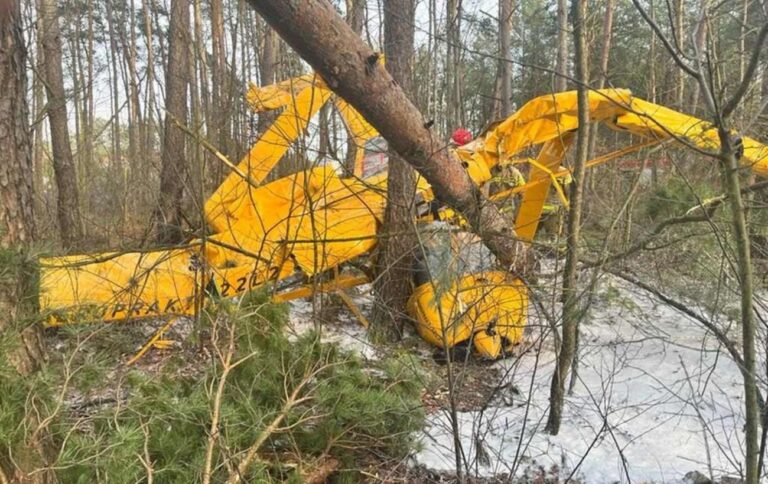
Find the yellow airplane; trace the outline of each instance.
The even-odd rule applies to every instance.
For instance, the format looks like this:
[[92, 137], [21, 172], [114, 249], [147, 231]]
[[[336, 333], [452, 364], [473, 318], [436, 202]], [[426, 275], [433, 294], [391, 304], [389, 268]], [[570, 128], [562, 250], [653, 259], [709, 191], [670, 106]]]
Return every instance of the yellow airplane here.
[[[319, 77], [310, 74], [267, 87], [251, 86], [246, 98], [254, 111], [284, 109], [237, 166], [226, 161], [232, 171], [205, 204], [206, 219], [214, 234], [177, 249], [41, 258], [40, 304], [50, 326], [89, 321], [123, 321], [148, 317], [189, 315], [198, 312], [207, 293], [230, 298], [270, 283], [278, 302], [311, 295], [318, 291], [340, 291], [370, 281], [364, 273], [340, 270], [348, 263], [371, 255], [386, 202], [387, 165], [386, 144], [360, 114], [331, 92]], [[443, 349], [468, 342], [484, 357], [497, 358], [520, 342], [527, 319], [528, 291], [523, 281], [497, 268], [479, 240], [449, 227], [461, 227], [461, 218], [435, 200], [426, 180], [417, 179], [418, 216], [421, 221], [446, 221], [432, 230], [414, 269], [415, 288], [407, 307], [422, 338]], [[498, 202], [520, 194], [514, 229], [518, 237], [532, 242], [552, 188], [566, 207], [568, 203], [562, 184], [571, 174], [561, 164], [578, 128], [576, 92], [562, 92], [536, 98], [474, 140], [453, 150], [475, 183], [482, 188], [498, 178], [494, 175], [502, 166], [528, 167], [529, 176], [490, 196]], [[589, 161], [591, 167], [669, 140], [715, 151], [719, 145], [716, 129], [709, 123], [635, 97], [628, 90], [610, 89], [589, 92], [590, 119], [616, 130], [631, 133], [644, 141]], [[357, 147], [353, 173], [341, 173], [328, 163], [265, 183], [269, 174], [297, 139], [305, 134], [311, 118], [328, 102], [333, 103]], [[761, 176], [768, 176], [768, 149], [756, 141], [742, 136], [742, 164]], [[520, 158], [520, 153], [539, 146], [537, 158]]]

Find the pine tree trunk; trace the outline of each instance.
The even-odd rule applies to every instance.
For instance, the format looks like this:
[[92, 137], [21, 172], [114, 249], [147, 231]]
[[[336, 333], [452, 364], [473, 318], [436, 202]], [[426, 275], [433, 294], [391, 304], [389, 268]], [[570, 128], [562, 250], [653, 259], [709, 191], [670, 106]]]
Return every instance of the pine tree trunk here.
[[[145, 45], [147, 54], [146, 65], [146, 83], [145, 118], [146, 125], [144, 129], [144, 138], [142, 139], [143, 149], [143, 155], [142, 159], [148, 159], [153, 154], [154, 142], [154, 119], [152, 105], [155, 98], [155, 93], [154, 88], [155, 78], [153, 31], [153, 27], [152, 18], [150, 14], [150, 4], [149, 0], [142, 0], [142, 7], [144, 20], [145, 34]], [[146, 162], [142, 160], [142, 166], [149, 166]]]
[[214, 127], [215, 137], [216, 142], [220, 143], [220, 136], [223, 136], [221, 123], [225, 115], [223, 93], [225, 74], [226, 51], [224, 33], [223, 4], [222, 0], [210, 0], [210, 13], [212, 48], [212, 74], [211, 72], [212, 84], [211, 89], [213, 100], [214, 117], [215, 123], [220, 125]]
[[578, 297], [577, 278], [580, 238], [581, 215], [585, 168], [587, 157], [589, 125], [588, 94], [587, 82], [589, 74], [586, 44], [585, 21], [587, 17], [587, 0], [572, 0], [576, 77], [578, 81], [578, 112], [579, 122], [576, 152], [573, 169], [573, 181], [570, 187], [570, 203], [566, 233], [566, 259], [564, 268], [563, 283], [562, 336], [556, 367], [551, 381], [550, 408], [546, 430], [553, 435], [557, 435], [561, 425], [565, 388], [565, 384], [575, 353], [580, 313]]
[[455, 129], [462, 126], [463, 114], [462, 110], [461, 87], [461, 39], [460, 34], [461, 26], [460, 22], [461, 4], [459, 0], [447, 0], [446, 5], [447, 9], [446, 16], [446, 37], [447, 41], [445, 71], [446, 75], [447, 109], [446, 125], [445, 132], [450, 133]]
[[346, 18], [347, 22], [355, 33], [362, 35], [365, 18], [365, 0], [346, 0], [347, 13]]
[[[675, 18], [675, 37], [678, 48], [682, 51], [684, 48], [686, 36], [684, 30], [684, 0], [676, 0], [674, 10]], [[677, 78], [675, 92], [675, 106], [679, 109], [683, 108], [685, 89], [686, 74], [682, 69], [676, 68], [677, 74]]]
[[567, 0], [558, 0], [557, 5], [557, 14], [556, 18], [557, 24], [557, 48], [556, 65], [555, 92], [561, 92], [567, 90], [568, 81], [566, 77], [569, 73], [568, 64], [568, 33], [569, 29], [568, 22], [568, 11]]
[[[35, 235], [32, 161], [26, 95], [26, 54], [22, 30], [20, 2], [0, 2], [0, 97], [0, 151], [3, 155], [3, 161], [0, 165], [0, 250], [14, 253], [14, 260], [25, 260], [25, 250], [33, 241]], [[9, 348], [5, 347], [0, 359], [6, 359], [22, 378], [27, 377], [39, 368], [43, 355], [39, 325], [22, 325], [22, 316], [29, 313], [24, 308], [34, 307], [34, 302], [27, 299], [33, 285], [28, 272], [17, 264], [10, 264], [3, 267], [0, 284], [0, 334], [13, 345]], [[10, 446], [5, 442], [0, 442], [0, 479], [6, 482], [23, 483], [56, 483], [55, 474], [50, 470], [41, 470], [51, 464], [53, 454], [49, 433], [43, 430], [34, 434], [30, 433], [23, 443]], [[24, 425], [35, 430], [39, 424], [37, 413], [29, 408]]]
[[[416, 238], [413, 223], [415, 187], [415, 175], [413, 169], [393, 150], [389, 151], [387, 199], [384, 221], [379, 231], [379, 256], [377, 262], [378, 273], [374, 286], [377, 298], [373, 320], [378, 324], [379, 335], [391, 340], [400, 335], [407, 318], [406, 303], [412, 291], [412, 269]], [[406, 94], [410, 96], [411, 88], [415, 6], [413, 0], [385, 0], [384, 5], [384, 47], [388, 71]]]
[[109, 43], [110, 47], [109, 51], [111, 68], [110, 73], [110, 81], [112, 104], [112, 115], [114, 116], [112, 126], [112, 163], [115, 172], [123, 174], [121, 135], [122, 132], [119, 113], [120, 109], [119, 101], [118, 74], [118, 49], [115, 37], [117, 33], [112, 5], [112, 0], [105, 2], [106, 8], [106, 17], [108, 26], [110, 31], [109, 36]]
[[88, 167], [94, 167], [95, 163], [94, 154], [94, 91], [93, 87], [94, 81], [94, 47], [93, 0], [88, 0], [87, 6], [88, 10], [87, 35], [86, 39], [87, 45], [85, 49], [86, 53], [85, 59], [86, 65], [82, 71], [83, 83], [83, 107], [82, 132], [83, 146], [79, 149], [83, 150], [82, 160], [84, 165]]
[[[277, 59], [277, 34], [269, 25], [265, 25], [264, 29], [261, 52], [259, 58], [259, 78], [261, 86], [266, 86], [275, 83], [275, 79]], [[259, 133], [263, 133], [271, 125], [275, 118], [275, 114], [271, 111], [259, 112], [258, 117], [257, 128]]]
[[[708, 25], [707, 11], [708, 7], [708, 0], [700, 0], [700, 6], [699, 17], [696, 28], [694, 42], [696, 52], [703, 53], [706, 46], [706, 42]], [[699, 100], [700, 91], [700, 87], [697, 80], [693, 79], [692, 83], [690, 96], [686, 106], [686, 112], [696, 113]], [[698, 53], [695, 57], [701, 57]], [[740, 79], [744, 76], [742, 75], [739, 79]]]
[[[196, 203], [199, 207], [203, 207], [205, 202], [206, 184], [206, 152], [203, 146], [199, 143], [192, 143], [189, 148], [190, 154], [190, 166], [191, 173], [189, 185], [193, 198], [197, 200]], [[190, 80], [189, 84], [191, 108], [190, 115], [191, 129], [197, 133], [202, 133], [204, 122], [202, 101], [200, 97], [199, 86], [199, 61], [196, 50], [193, 45], [189, 50]]]
[[79, 204], [79, 195], [75, 165], [71, 150], [62, 67], [62, 57], [57, 5], [56, 0], [38, 0], [38, 11], [43, 23], [42, 44], [44, 53], [43, 66], [48, 102], [48, 114], [50, 126], [54, 170], [58, 193], [57, 213], [62, 242], [68, 248], [81, 238], [82, 231]]
[[[649, 56], [649, 82], [648, 93], [650, 101], [653, 103], [657, 103], [657, 92], [658, 88], [657, 84], [656, 55], [656, 45], [657, 39], [655, 33], [651, 31], [650, 35]], [[658, 183], [658, 166], [655, 157], [651, 161], [651, 179], [652, 187], [655, 188]], [[654, 0], [650, 0], [649, 5], [650, 16], [652, 21], [655, 22], [655, 9]]]
[[203, 30], [202, 15], [202, 8], [200, 0], [194, 0], [193, 6], [194, 24], [194, 34], [195, 50], [197, 55], [199, 71], [198, 75], [200, 83], [200, 93], [205, 121], [206, 129], [206, 136], [213, 132], [213, 123], [211, 99], [208, 75], [208, 61], [205, 43], [205, 35]]
[[[358, 36], [362, 36], [365, 17], [365, 0], [346, 0], [347, 11], [346, 20], [352, 29]], [[348, 136], [347, 146], [344, 164], [345, 170], [349, 175], [354, 173], [357, 152], [357, 145], [355, 140], [350, 136]]]
[[510, 59], [511, 37], [515, 9], [514, 0], [499, 0], [499, 55], [500, 59], [499, 76], [499, 87], [500, 107], [499, 118], [504, 119], [511, 114], [512, 67]]
[[38, 195], [38, 200], [42, 200], [42, 204], [45, 204], [44, 194], [45, 174], [45, 155], [43, 135], [44, 131], [43, 115], [45, 107], [45, 101], [44, 82], [41, 74], [43, 65], [42, 60], [42, 47], [40, 34], [42, 31], [42, 22], [39, 17], [36, 22], [37, 31], [36, 38], [36, 53], [35, 66], [38, 74], [34, 76], [33, 84], [34, 108], [32, 113], [34, 126], [33, 151], [34, 181], [34, 188]]
[[[210, 0], [210, 14], [212, 50], [211, 84], [212, 102], [211, 123], [208, 135], [214, 142], [222, 153], [229, 156], [231, 147], [229, 129], [232, 114], [229, 109], [228, 99], [229, 95], [227, 87], [229, 83], [226, 60], [227, 56], [224, 26], [223, 0]], [[209, 172], [213, 179], [214, 184], [218, 185], [225, 175], [222, 164], [211, 157], [211, 164]]]
[[159, 203], [154, 215], [155, 240], [163, 245], [182, 241], [181, 214], [183, 193], [186, 171], [185, 133], [175, 123], [187, 124], [187, 93], [189, 73], [189, 0], [171, 0], [171, 13], [168, 64], [166, 70], [166, 112], [161, 165]]
[[[83, 194], [83, 189], [85, 186], [85, 181], [91, 177], [90, 167], [84, 163], [84, 142], [82, 128], [84, 120], [86, 116], [84, 104], [81, 101], [81, 94], [84, 83], [82, 76], [81, 57], [81, 48], [80, 39], [82, 35], [80, 29], [79, 23], [75, 23], [75, 29], [74, 36], [69, 36], [68, 40], [70, 56], [69, 70], [70, 70], [69, 76], [72, 81], [72, 101], [75, 133], [74, 134], [75, 149], [74, 154], [75, 172], [78, 176], [78, 186], [79, 192], [82, 198], [82, 205], [86, 212], [90, 211], [88, 193]], [[87, 238], [87, 227], [82, 237]]]
[[[142, 181], [144, 168], [141, 166], [139, 153], [141, 140], [141, 120], [139, 92], [139, 84], [137, 68], [137, 47], [135, 29], [134, 0], [131, 0], [128, 6], [130, 15], [130, 32], [129, 39], [122, 39], [124, 51], [127, 51], [127, 63], [129, 79], [128, 105], [129, 121], [128, 127], [129, 133], [128, 161], [132, 172], [132, 182], [134, 187], [139, 187]], [[128, 45], [125, 44], [127, 40]]]
[[[600, 60], [597, 84], [597, 89], [604, 89], [608, 78], [608, 63], [609, 65], [613, 25], [614, 0], [606, 0], [602, 29], [602, 38], [600, 54]], [[595, 150], [598, 133], [598, 125], [594, 124], [590, 126], [588, 159], [594, 158], [595, 154]]]

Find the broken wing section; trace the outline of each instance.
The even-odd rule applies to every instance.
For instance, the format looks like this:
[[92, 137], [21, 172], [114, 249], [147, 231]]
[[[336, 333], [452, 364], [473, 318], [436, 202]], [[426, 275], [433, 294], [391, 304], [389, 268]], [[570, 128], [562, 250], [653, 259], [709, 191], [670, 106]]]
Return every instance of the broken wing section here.
[[249, 210], [254, 198], [252, 191], [258, 187], [282, 158], [292, 145], [306, 130], [310, 120], [331, 97], [330, 91], [314, 87], [313, 83], [292, 97], [292, 101], [237, 165], [237, 172], [230, 173], [223, 182], [205, 203], [205, 213], [208, 224], [217, 232], [228, 231], [228, 225], [248, 217], [241, 212]]
[[206, 254], [219, 294], [223, 296], [233, 296], [268, 282], [282, 280], [296, 273], [308, 278], [369, 252], [376, 245], [376, 230], [384, 211], [385, 191], [360, 180], [339, 178], [330, 167], [319, 167], [282, 178], [253, 190], [251, 208], [229, 226], [227, 231], [211, 236], [206, 246]]
[[165, 315], [186, 315], [194, 313], [201, 294], [198, 288], [206, 286], [206, 278], [201, 265], [199, 246], [193, 246], [189, 248], [146, 252], [112, 253], [45, 258], [41, 259], [40, 302], [42, 313], [48, 315], [46, 325], [55, 326], [70, 322], [111, 321]]

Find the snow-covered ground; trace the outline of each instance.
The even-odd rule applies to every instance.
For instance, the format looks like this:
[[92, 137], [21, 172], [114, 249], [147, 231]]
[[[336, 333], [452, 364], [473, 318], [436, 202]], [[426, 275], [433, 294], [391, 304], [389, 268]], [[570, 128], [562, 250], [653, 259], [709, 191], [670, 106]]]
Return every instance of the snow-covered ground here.
[[[323, 341], [337, 344], [342, 348], [355, 353], [368, 360], [377, 359], [376, 347], [370, 343], [366, 330], [358, 320], [357, 322], [349, 311], [342, 311], [338, 316], [338, 320], [330, 324], [320, 324], [321, 337]], [[317, 306], [313, 308], [312, 301], [299, 299], [290, 302], [290, 316], [288, 328], [290, 333], [288, 338], [298, 336], [315, 328], [316, 318], [314, 314], [318, 310]], [[373, 302], [370, 285], [364, 285], [349, 293], [352, 300], [365, 314], [369, 315]]]
[[[486, 476], [505, 474], [520, 476], [540, 466], [563, 479], [572, 475], [590, 483], [615, 482], [682, 482], [686, 474], [695, 470], [714, 477], [738, 476], [743, 456], [743, 395], [740, 371], [723, 349], [700, 325], [646, 293], [611, 275], [601, 281], [599, 294], [581, 330], [579, 379], [572, 395], [566, 397], [562, 427], [558, 436], [552, 437], [543, 430], [547, 418], [550, 381], [555, 364], [551, 336], [543, 341], [537, 329], [530, 335], [532, 347], [522, 355], [494, 363], [505, 376], [499, 384], [506, 385], [484, 410], [458, 413], [459, 431], [465, 465], [473, 475]], [[453, 471], [455, 466], [451, 420], [446, 409], [429, 415], [421, 440], [421, 449], [414, 457], [414, 463], [438, 471]], [[322, 330], [324, 338], [373, 359], [377, 351], [368, 343], [364, 328], [348, 318]], [[291, 312], [291, 324], [298, 333], [312, 326], [311, 303], [294, 301]], [[535, 327], [548, 327], [532, 308], [529, 324]], [[370, 296], [362, 295], [355, 297], [361, 306], [370, 305]]]
[[[696, 323], [650, 296], [613, 277], [607, 277], [602, 284], [599, 298], [582, 327], [579, 378], [572, 395], [566, 398], [562, 426], [558, 436], [552, 437], [543, 431], [547, 416], [550, 381], [554, 366], [554, 354], [550, 346], [498, 363], [519, 393], [482, 412], [466, 412], [459, 415], [462, 449], [472, 473], [483, 475], [506, 473], [518, 475], [525, 469], [542, 465], [546, 470], [558, 465], [561, 478], [575, 474], [590, 483], [615, 482], [680, 482], [688, 472], [697, 471], [715, 477], [739, 475], [738, 467], [743, 458], [743, 394], [739, 369], [711, 336]], [[418, 463], [434, 469], [451, 470], [455, 468], [450, 420], [446, 411], [432, 415], [422, 438], [423, 450], [414, 457]], [[537, 316], [532, 313], [531, 324], [537, 324]]]

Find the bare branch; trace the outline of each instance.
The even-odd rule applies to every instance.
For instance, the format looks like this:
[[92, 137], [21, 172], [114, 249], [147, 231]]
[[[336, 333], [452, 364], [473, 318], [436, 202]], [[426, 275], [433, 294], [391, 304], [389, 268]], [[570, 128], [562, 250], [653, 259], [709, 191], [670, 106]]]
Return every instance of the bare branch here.
[[768, 34], [768, 22], [765, 22], [760, 30], [758, 34], [757, 41], [753, 51], [745, 74], [733, 96], [728, 100], [722, 110], [722, 117], [727, 119], [739, 105], [749, 86], [757, 68], [760, 58], [761, 48]]
[[[627, 271], [608, 268], [606, 271], [622, 279], [635, 285], [659, 298], [661, 301], [683, 314], [698, 322], [712, 333], [728, 352], [733, 360], [738, 366], [740, 371], [744, 372], [746, 367], [742, 356], [735, 342], [728, 337], [722, 330], [706, 318], [697, 313], [681, 302], [671, 298], [657, 289], [630, 275]], [[760, 408], [764, 406], [764, 401], [762, 396], [758, 393], [758, 400]]]
[[657, 35], [657, 36], [661, 41], [670, 54], [675, 63], [684, 71], [693, 77], [698, 79], [701, 75], [696, 71], [685, 63], [678, 53], [661, 31], [660, 27], [650, 17], [641, 5], [638, 0], [632, 0], [632, 2], [643, 18]]

